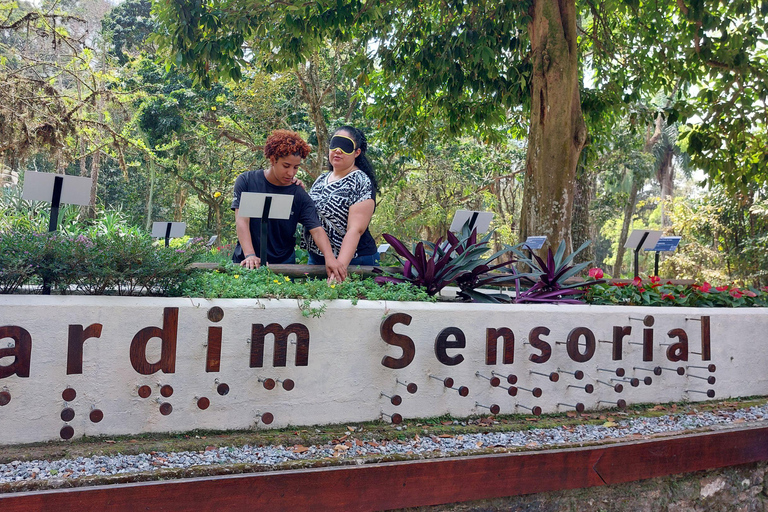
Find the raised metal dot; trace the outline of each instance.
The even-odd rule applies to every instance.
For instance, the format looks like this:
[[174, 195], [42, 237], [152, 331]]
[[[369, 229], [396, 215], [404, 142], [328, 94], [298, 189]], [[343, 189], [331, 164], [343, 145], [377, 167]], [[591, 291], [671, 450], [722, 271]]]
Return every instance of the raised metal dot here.
[[66, 408], [61, 411], [61, 412], [60, 416], [63, 422], [70, 422], [75, 416], [75, 411], [71, 408]]
[[76, 398], [77, 394], [75, 389], [67, 387], [62, 393], [62, 397], [64, 401], [70, 402], [74, 400]]

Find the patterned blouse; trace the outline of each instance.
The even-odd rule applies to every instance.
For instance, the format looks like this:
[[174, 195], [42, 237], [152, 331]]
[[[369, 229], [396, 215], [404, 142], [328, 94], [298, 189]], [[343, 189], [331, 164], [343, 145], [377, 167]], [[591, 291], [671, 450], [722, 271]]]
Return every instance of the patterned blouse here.
[[[349, 209], [353, 205], [372, 198], [373, 189], [371, 181], [362, 170], [356, 169], [337, 181], [328, 182], [329, 172], [322, 175], [317, 179], [308, 193], [315, 203], [321, 222], [329, 238], [335, 255], [338, 255], [343, 239], [346, 234]], [[365, 233], [361, 236], [356, 253], [357, 257], [374, 254], [377, 250], [374, 240], [366, 227]], [[318, 255], [322, 254], [307, 230], [304, 230], [304, 242], [309, 250]]]

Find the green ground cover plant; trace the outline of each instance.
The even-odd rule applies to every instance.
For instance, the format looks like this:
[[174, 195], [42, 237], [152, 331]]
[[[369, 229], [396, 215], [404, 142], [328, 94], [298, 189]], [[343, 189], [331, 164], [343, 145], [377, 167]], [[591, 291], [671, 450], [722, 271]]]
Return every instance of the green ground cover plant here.
[[426, 290], [407, 283], [389, 283], [378, 285], [370, 278], [363, 278], [353, 273], [342, 283], [329, 283], [325, 279], [301, 278], [293, 278], [274, 273], [266, 266], [252, 271], [233, 264], [229, 264], [213, 271], [193, 273], [175, 289], [171, 290], [170, 295], [212, 298], [257, 298], [298, 299], [305, 315], [318, 313], [310, 307], [311, 301], [346, 299], [356, 303], [359, 299], [402, 301], [436, 301], [436, 298], [428, 295]]

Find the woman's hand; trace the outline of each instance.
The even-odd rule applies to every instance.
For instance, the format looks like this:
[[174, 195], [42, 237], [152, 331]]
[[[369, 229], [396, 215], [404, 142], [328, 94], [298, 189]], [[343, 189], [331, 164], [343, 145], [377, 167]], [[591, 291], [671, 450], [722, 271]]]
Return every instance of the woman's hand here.
[[254, 269], [258, 268], [261, 264], [260, 258], [255, 255], [256, 254], [252, 254], [247, 256], [244, 260], [240, 262], [240, 265], [245, 267], [249, 269]]
[[330, 258], [325, 257], [325, 261], [326, 271], [328, 276], [328, 280], [331, 281], [343, 282], [347, 276], [347, 270], [346, 266], [334, 257]]

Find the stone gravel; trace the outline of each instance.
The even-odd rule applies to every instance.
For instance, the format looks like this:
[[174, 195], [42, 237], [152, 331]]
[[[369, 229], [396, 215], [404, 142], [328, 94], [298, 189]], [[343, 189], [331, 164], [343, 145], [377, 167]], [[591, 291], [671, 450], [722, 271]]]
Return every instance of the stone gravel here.
[[731, 411], [699, 412], [608, 421], [602, 425], [575, 425], [507, 432], [415, 436], [409, 440], [387, 441], [367, 441], [363, 439], [348, 439], [344, 443], [306, 446], [235, 446], [212, 448], [197, 452], [154, 452], [135, 455], [101, 455], [55, 460], [14, 461], [0, 466], [0, 484], [33, 480], [64, 479], [149, 472], [172, 468], [188, 468], [194, 466], [245, 464], [269, 467], [291, 462], [332, 458], [336, 460], [350, 459], [362, 463], [368, 458], [399, 455], [416, 458], [422, 456], [438, 457], [472, 453], [497, 447], [501, 449], [557, 447], [563, 445], [579, 445], [613, 439], [644, 437], [674, 433], [724, 425], [768, 421], [768, 404]]

